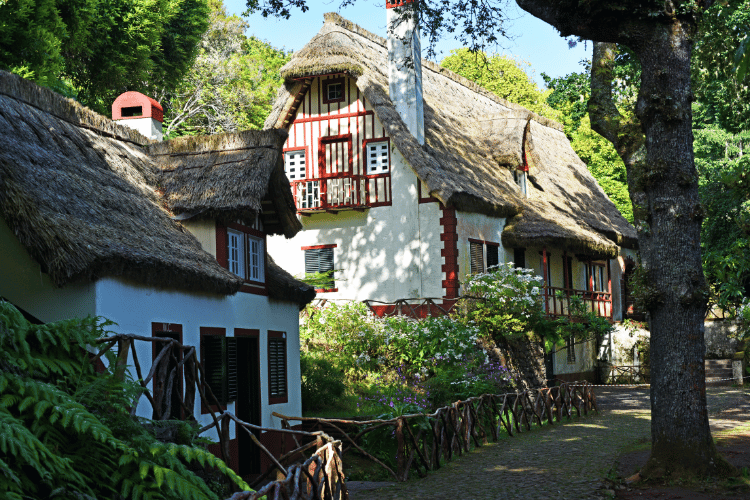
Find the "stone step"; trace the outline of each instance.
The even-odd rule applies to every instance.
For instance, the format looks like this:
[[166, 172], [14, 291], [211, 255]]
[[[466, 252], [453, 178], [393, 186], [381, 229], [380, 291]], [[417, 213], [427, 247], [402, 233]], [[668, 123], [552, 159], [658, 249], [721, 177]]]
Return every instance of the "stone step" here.
[[[705, 369], [705, 376], [707, 380], [706, 385], [709, 386], [729, 386], [733, 384], [732, 359], [708, 359], [704, 361]], [[730, 380], [713, 381], [709, 381], [709, 379], [728, 379]]]

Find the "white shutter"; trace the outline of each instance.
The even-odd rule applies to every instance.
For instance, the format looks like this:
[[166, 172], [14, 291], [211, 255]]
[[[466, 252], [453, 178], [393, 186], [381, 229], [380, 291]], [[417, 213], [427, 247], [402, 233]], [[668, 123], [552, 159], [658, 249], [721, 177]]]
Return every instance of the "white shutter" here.
[[389, 149], [387, 141], [380, 141], [378, 142], [371, 142], [367, 144], [367, 148], [366, 171], [367, 175], [373, 175], [387, 173], [389, 172]]
[[305, 150], [300, 150], [296, 151], [291, 151], [284, 153], [285, 161], [285, 173], [290, 181], [298, 180], [306, 178], [306, 154]]

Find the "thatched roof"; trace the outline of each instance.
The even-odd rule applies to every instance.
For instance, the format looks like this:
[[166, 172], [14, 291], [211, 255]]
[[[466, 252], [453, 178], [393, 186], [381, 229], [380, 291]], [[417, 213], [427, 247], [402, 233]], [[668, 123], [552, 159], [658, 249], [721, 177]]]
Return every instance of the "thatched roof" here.
[[[132, 129], [119, 125], [70, 100], [16, 76], [0, 70], [0, 215], [32, 257], [58, 287], [79, 279], [94, 279], [107, 276], [121, 277], [154, 286], [228, 294], [237, 292], [243, 281], [222, 267], [179, 222], [172, 220], [156, 187], [160, 171], [141, 147], [151, 142]], [[288, 274], [272, 264], [267, 271], [269, 296], [295, 302], [308, 301], [309, 292], [290, 291], [289, 287], [307, 287], [301, 283], [289, 283]]]
[[[444, 204], [465, 211], [511, 218], [502, 238], [507, 246], [550, 246], [592, 255], [615, 256], [617, 243], [632, 246], [636, 240], [636, 232], [606, 196], [571, 147], [561, 125], [498, 97], [470, 81], [428, 61], [422, 61], [426, 145], [421, 146], [408, 131], [388, 96], [387, 57], [386, 41], [335, 14], [328, 13], [321, 31], [280, 70], [287, 83], [279, 92], [275, 106], [266, 123], [267, 128], [287, 128], [292, 121], [302, 93], [306, 91], [305, 79], [324, 74], [345, 73], [356, 79], [356, 85], [372, 105], [393, 143], [406, 158], [416, 174], [427, 186], [431, 194]], [[524, 165], [524, 153], [534, 182], [528, 185], [529, 198], [525, 199], [513, 179], [513, 170]]]
[[178, 215], [221, 219], [230, 221], [239, 219], [252, 220], [261, 208], [265, 231], [270, 234], [283, 234], [288, 237], [294, 236], [302, 227], [296, 216], [294, 200], [285, 175], [281, 150], [287, 135], [282, 129], [261, 131], [248, 131], [208, 136], [185, 137], [151, 145], [147, 149], [161, 170], [159, 184], [169, 209]]
[[299, 281], [283, 269], [268, 255], [266, 273], [266, 286], [270, 297], [275, 299], [295, 302], [302, 308], [316, 297], [316, 292], [314, 287]]

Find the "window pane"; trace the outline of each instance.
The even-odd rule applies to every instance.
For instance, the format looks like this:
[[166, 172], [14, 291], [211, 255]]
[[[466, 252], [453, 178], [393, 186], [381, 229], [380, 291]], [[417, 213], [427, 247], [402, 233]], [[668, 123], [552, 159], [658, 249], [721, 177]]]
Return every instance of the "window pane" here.
[[284, 153], [285, 159], [285, 173], [290, 181], [298, 180], [306, 178], [306, 153], [303, 149], [299, 151], [293, 151]]
[[256, 281], [264, 281], [264, 258], [263, 240], [252, 236], [248, 236], [248, 279]]
[[373, 175], [387, 173], [389, 172], [389, 149], [387, 141], [382, 141], [380, 142], [371, 142], [367, 144], [366, 167], [366, 173], [369, 175]]
[[499, 265], [499, 247], [492, 245], [486, 245], [487, 253], [487, 263], [486, 261], [488, 271], [493, 267]]
[[340, 82], [326, 85], [327, 93], [327, 100], [330, 101], [341, 100], [343, 97], [343, 86]]
[[244, 245], [244, 234], [235, 230], [229, 229], [227, 230], [228, 240], [228, 270], [244, 279], [246, 277], [245, 264], [245, 260], [244, 256], [245, 252]]

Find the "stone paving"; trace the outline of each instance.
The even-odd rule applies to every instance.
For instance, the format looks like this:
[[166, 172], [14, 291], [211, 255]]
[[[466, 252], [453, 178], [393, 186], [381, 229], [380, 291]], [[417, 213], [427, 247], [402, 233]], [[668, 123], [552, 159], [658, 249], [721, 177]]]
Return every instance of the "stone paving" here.
[[[627, 448], [650, 440], [650, 406], [648, 389], [596, 388], [600, 415], [594, 414], [557, 425], [539, 428], [478, 448], [423, 478], [410, 479], [407, 483], [390, 484], [369, 490], [360, 489], [355, 484], [350, 494], [350, 500], [413, 499], [447, 500], [464, 499], [478, 500], [501, 499], [578, 499], [601, 498], [598, 493], [602, 487], [601, 479], [612, 469], [620, 453]], [[725, 429], [746, 423], [750, 417], [750, 396], [745, 390], [721, 387], [707, 389], [712, 428], [716, 430]]]

